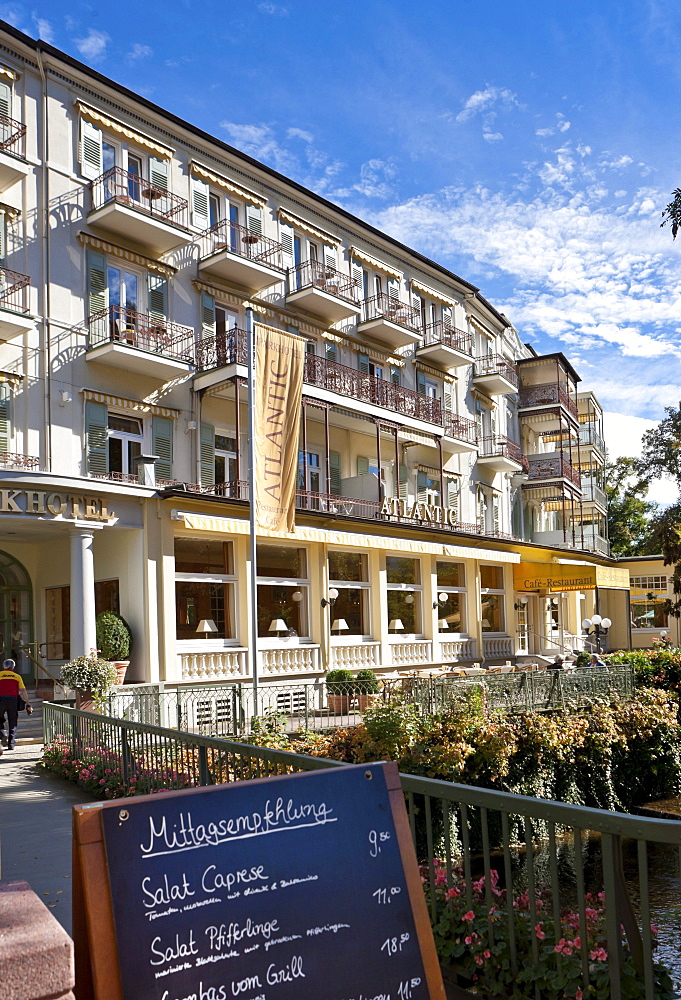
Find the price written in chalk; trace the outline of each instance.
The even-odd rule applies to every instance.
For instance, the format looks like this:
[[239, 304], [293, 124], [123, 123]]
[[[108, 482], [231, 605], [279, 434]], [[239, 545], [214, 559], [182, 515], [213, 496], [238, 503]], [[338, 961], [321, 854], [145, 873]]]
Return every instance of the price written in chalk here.
[[392, 898], [401, 892], [401, 887], [397, 886], [380, 888], [373, 892], [372, 895], [377, 901], [379, 905], [391, 904]]
[[397, 991], [400, 1000], [411, 1000], [413, 994], [413, 990], [417, 988], [421, 982], [421, 978], [416, 977], [409, 980], [404, 980], [400, 983]]
[[399, 953], [403, 947], [410, 939], [410, 934], [406, 932], [397, 937], [398, 936], [387, 938], [383, 943], [380, 950], [385, 952], [389, 955], [395, 955]]
[[372, 830], [369, 832], [370, 856], [375, 859], [381, 852], [381, 847], [380, 845], [390, 840], [391, 833], [387, 831], [380, 831]]

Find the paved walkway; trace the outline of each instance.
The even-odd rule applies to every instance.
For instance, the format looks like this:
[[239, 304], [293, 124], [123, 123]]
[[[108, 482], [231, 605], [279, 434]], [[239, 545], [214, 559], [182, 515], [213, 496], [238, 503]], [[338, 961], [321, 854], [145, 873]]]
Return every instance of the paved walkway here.
[[70, 782], [44, 771], [36, 766], [41, 752], [41, 744], [19, 744], [17, 748], [0, 756], [0, 879], [5, 880], [25, 879], [66, 930], [71, 932], [71, 809], [74, 804], [93, 801], [92, 797]]

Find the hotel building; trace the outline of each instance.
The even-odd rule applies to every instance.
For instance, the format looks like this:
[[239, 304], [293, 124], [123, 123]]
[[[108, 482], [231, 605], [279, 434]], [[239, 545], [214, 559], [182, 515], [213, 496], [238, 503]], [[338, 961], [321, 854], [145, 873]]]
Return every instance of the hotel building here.
[[[297, 184], [54, 49], [3, 24], [0, 39], [0, 626], [5, 650], [31, 675], [36, 655], [51, 670], [94, 645], [95, 613], [112, 608], [129, 621], [134, 639], [129, 679], [186, 682], [249, 680], [257, 654], [261, 678], [315, 677], [332, 667], [402, 669], [457, 662], [498, 662], [581, 647], [581, 620], [597, 611], [612, 618], [611, 644], [628, 646], [628, 577], [609, 560], [603, 483], [604, 448], [601, 408], [562, 353], [538, 356], [509, 321], [469, 282]], [[295, 533], [257, 539], [257, 592], [250, 594], [248, 426], [245, 314], [253, 308], [258, 326], [294, 332], [306, 341]], [[250, 601], [257, 601], [258, 650], [247, 649]]]

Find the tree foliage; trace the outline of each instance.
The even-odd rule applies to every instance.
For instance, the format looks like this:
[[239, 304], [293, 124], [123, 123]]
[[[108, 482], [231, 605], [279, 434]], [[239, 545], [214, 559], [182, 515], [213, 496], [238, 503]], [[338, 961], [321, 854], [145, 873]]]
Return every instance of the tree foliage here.
[[621, 457], [606, 466], [605, 490], [608, 502], [608, 527], [612, 554], [616, 556], [630, 556], [651, 554], [656, 551], [651, 535], [651, 518], [657, 513], [657, 505], [645, 499], [649, 484], [649, 478], [643, 474], [636, 459], [627, 457]]
[[[651, 522], [653, 548], [663, 554], [664, 565], [673, 565], [672, 580], [673, 598], [667, 601], [665, 611], [676, 618], [681, 617], [681, 407], [665, 407], [666, 416], [655, 428], [644, 433], [642, 441], [642, 454], [637, 466], [641, 474], [650, 478], [666, 476], [676, 481], [680, 496], [676, 502], [656, 514]], [[681, 210], [681, 188], [678, 193], [679, 212]]]
[[673, 239], [676, 238], [681, 222], [681, 188], [677, 188], [673, 192], [671, 201], [662, 212], [662, 217], [661, 228], [670, 223]]

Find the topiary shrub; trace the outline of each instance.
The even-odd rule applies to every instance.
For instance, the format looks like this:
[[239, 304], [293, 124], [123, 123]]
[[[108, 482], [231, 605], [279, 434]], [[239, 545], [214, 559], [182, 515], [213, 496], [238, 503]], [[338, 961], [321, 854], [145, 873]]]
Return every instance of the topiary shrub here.
[[96, 617], [96, 635], [97, 647], [103, 659], [111, 661], [118, 661], [127, 660], [130, 654], [131, 638], [130, 630], [126, 622], [118, 615], [110, 611], [103, 611]]
[[363, 695], [376, 694], [379, 690], [378, 679], [374, 671], [368, 668], [359, 670], [355, 676], [354, 691], [358, 694]]

